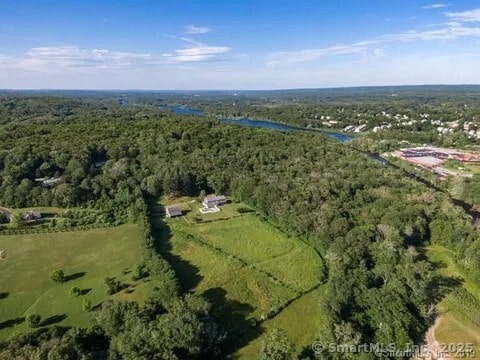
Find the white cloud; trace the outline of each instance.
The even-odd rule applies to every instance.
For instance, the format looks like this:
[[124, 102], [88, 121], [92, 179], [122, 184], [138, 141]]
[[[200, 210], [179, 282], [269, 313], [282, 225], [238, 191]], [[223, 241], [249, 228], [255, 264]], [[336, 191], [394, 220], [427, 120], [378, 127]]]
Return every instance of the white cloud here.
[[216, 46], [208, 46], [202, 45], [198, 46], [189, 48], [175, 50], [175, 54], [164, 54], [165, 58], [173, 62], [200, 62], [216, 60], [221, 55], [226, 53], [230, 51], [230, 47]]
[[95, 70], [111, 71], [142, 68], [172, 63], [195, 62], [203, 62], [215, 60], [221, 55], [226, 53], [231, 49], [227, 47], [198, 45], [188, 48], [175, 50], [173, 53], [167, 53], [160, 55], [122, 52], [103, 49], [84, 49], [73, 46], [47, 47], [38, 47], [30, 49], [25, 53], [18, 56], [8, 56], [0, 54], [0, 70], [16, 69], [24, 71], [53, 73], [68, 72], [83, 72]]
[[204, 27], [192, 25], [186, 25], [185, 28], [184, 32], [187, 34], [203, 34], [207, 33], [211, 31], [211, 29], [207, 27]]
[[201, 45], [203, 44], [195, 40], [188, 37], [177, 36], [168, 34], [163, 34], [163, 36], [174, 39], [180, 40], [187, 43], [195, 45]]
[[373, 45], [400, 42], [428, 41], [449, 40], [453, 40], [463, 38], [480, 38], [480, 27], [468, 27], [457, 21], [451, 21], [445, 24], [438, 24], [435, 26], [443, 25], [443, 28], [423, 31], [411, 30], [401, 33], [385, 34], [376, 39], [361, 41], [350, 44], [340, 44], [323, 48], [297, 50], [293, 51], [276, 52], [269, 54], [268, 62], [297, 63], [314, 61], [324, 57], [335, 55], [364, 54], [371, 51], [378, 57], [381, 53], [381, 49], [373, 48]]
[[58, 71], [67, 69], [74, 70], [79, 70], [91, 68], [106, 69], [112, 69], [127, 68], [139, 63], [152, 63], [156, 61], [156, 57], [150, 54], [130, 53], [99, 49], [87, 50], [72, 46], [63, 46], [61, 47], [38, 47], [30, 49], [23, 55], [16, 57], [0, 57], [0, 65], [12, 68], [18, 68], [35, 71]]
[[470, 27], [453, 26], [435, 30], [422, 31], [418, 31], [412, 30], [402, 33], [394, 34], [388, 34], [383, 36], [383, 39], [390, 41], [412, 41], [421, 40], [425, 41], [438, 40], [451, 40], [466, 37], [480, 37], [480, 27]]
[[363, 41], [352, 44], [342, 45], [337, 45], [324, 48], [310, 49], [272, 53], [270, 56], [291, 63], [312, 61], [326, 56], [335, 55], [339, 55], [360, 54], [366, 52], [369, 48], [370, 45], [379, 44], [378, 40], [374, 40], [370, 41]]
[[226, 53], [230, 51], [230, 47], [220, 46], [213, 46], [207, 45], [192, 39], [188, 37], [174, 36], [175, 35], [164, 34], [164, 36], [171, 38], [180, 40], [188, 44], [186, 48], [174, 50], [174, 53], [166, 53], [162, 56], [170, 62], [195, 62], [210, 61], [218, 59], [219, 56]]
[[96, 71], [87, 76], [80, 72], [60, 72], [56, 73], [38, 72], [26, 72], [22, 69], [5, 69], [0, 66], [0, 82], [4, 88], [66, 88], [89, 89], [231, 89], [261, 89], [354, 86], [409, 84], [467, 84], [480, 83], [480, 74], [477, 70], [480, 59], [480, 55], [456, 53], [443, 56], [426, 56], [422, 54], [412, 54], [405, 56], [385, 57], [363, 56], [349, 61], [324, 64], [313, 63], [278, 65], [271, 63], [269, 68], [264, 62], [243, 64], [226, 62], [207, 65], [200, 71], [195, 66], [183, 66], [181, 72], [176, 65], [165, 64], [158, 67], [147, 67], [131, 69], [119, 69], [114, 72]]
[[423, 9], [435, 9], [444, 8], [448, 6], [447, 4], [439, 3], [435, 4], [432, 4], [424, 6], [423, 5]]
[[382, 57], [384, 56], [384, 52], [383, 49], [379, 48], [375, 48], [377, 49], [374, 49], [373, 54], [374, 52], [375, 57]]
[[446, 13], [446, 16], [452, 20], [452, 21], [461, 22], [480, 22], [480, 9], [472, 9], [474, 10], [470, 10], [462, 12], [452, 12]]

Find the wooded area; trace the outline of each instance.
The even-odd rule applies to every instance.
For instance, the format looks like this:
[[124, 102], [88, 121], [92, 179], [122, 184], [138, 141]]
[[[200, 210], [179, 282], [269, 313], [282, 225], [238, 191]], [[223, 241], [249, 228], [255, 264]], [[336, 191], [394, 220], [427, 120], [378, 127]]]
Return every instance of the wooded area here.
[[[210, 306], [204, 299], [183, 292], [169, 263], [159, 255], [149, 219], [147, 199], [164, 195], [183, 195], [198, 196], [200, 192], [226, 194], [247, 204], [285, 233], [302, 239], [315, 248], [327, 264], [325, 300], [318, 309], [329, 318], [330, 330], [319, 334], [319, 340], [325, 343], [396, 343], [399, 348], [420, 341], [433, 318], [432, 307], [447, 292], [440, 279], [431, 277], [432, 264], [425, 259], [423, 247], [431, 243], [441, 244], [454, 250], [458, 261], [469, 274], [480, 281], [480, 247], [475, 229], [461, 209], [453, 205], [446, 194], [429, 188], [392, 167], [384, 167], [356, 150], [314, 133], [287, 133], [228, 125], [214, 119], [177, 116], [154, 108], [136, 106], [121, 107], [111, 100], [45, 97], [0, 98], [0, 206], [15, 208], [48, 206], [89, 208], [98, 211], [97, 222], [115, 225], [131, 222], [139, 223], [143, 234], [143, 258], [148, 271], [163, 284], [144, 307], [134, 303], [106, 301], [95, 312], [91, 329], [51, 329], [16, 338], [0, 345], [0, 358], [27, 358], [90, 359], [112, 358], [139, 359], [212, 358], [225, 356], [229, 330], [220, 328], [209, 314]], [[479, 181], [475, 178], [468, 184], [467, 197], [476, 202], [475, 190]], [[47, 187], [34, 180], [46, 177], [62, 179], [55, 186]], [[362, 354], [363, 358], [374, 358], [373, 354]]]

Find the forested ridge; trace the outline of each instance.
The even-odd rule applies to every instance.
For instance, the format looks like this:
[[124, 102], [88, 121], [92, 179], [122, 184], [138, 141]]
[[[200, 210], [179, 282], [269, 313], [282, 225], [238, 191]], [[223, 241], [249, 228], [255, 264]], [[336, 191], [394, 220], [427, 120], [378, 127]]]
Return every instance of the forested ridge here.
[[[228, 329], [221, 329], [209, 315], [209, 305], [203, 298], [183, 293], [169, 264], [158, 255], [148, 220], [147, 198], [163, 195], [197, 195], [202, 191], [224, 193], [251, 206], [263, 217], [286, 233], [300, 238], [312, 245], [326, 261], [327, 271], [325, 301], [318, 307], [329, 319], [330, 329], [317, 335], [323, 343], [396, 343], [399, 348], [419, 342], [433, 318], [432, 307], [443, 294], [423, 254], [423, 247], [430, 243], [439, 243], [454, 249], [460, 264], [475, 278], [480, 279], [478, 260], [480, 248], [476, 231], [462, 211], [453, 205], [445, 194], [430, 189], [390, 167], [383, 167], [355, 150], [320, 135], [306, 132], [286, 133], [228, 125], [216, 120], [183, 117], [144, 107], [120, 107], [109, 101], [53, 98], [0, 98], [0, 205], [14, 208], [39, 206], [82, 207], [98, 211], [103, 222], [116, 225], [127, 222], [140, 223], [144, 236], [144, 259], [149, 271], [164, 282], [146, 307], [124, 302], [107, 302], [95, 311], [93, 329], [54, 330], [18, 338], [1, 345], [0, 358], [76, 359], [109, 357], [115, 359], [213, 358], [225, 356]], [[62, 179], [55, 187], [43, 187], [35, 178], [51, 177]], [[343, 355], [324, 353], [325, 358]], [[373, 354], [356, 355], [374, 359]], [[44, 355], [56, 351], [57, 357]]]

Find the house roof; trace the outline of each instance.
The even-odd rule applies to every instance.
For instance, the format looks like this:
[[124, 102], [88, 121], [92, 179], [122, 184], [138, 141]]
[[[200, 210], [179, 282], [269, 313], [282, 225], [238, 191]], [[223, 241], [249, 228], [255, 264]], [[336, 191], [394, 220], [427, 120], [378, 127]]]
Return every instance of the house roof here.
[[166, 207], [166, 212], [171, 216], [178, 216], [183, 214], [183, 212], [179, 205], [174, 205]]
[[33, 210], [29, 210], [31, 211], [27, 211], [27, 212], [23, 214], [26, 215], [32, 215], [36, 217], [40, 217], [41, 216], [41, 212], [39, 211]]
[[207, 201], [221, 201], [226, 199], [226, 197], [222, 195], [209, 195], [204, 199]]

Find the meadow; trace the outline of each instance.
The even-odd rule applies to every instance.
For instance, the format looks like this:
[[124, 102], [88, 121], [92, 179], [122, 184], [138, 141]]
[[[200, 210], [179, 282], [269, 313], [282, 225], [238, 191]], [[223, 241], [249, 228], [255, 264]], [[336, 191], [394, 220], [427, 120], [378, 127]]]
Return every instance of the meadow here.
[[463, 272], [457, 265], [453, 259], [454, 253], [450, 250], [438, 245], [432, 245], [428, 247], [427, 252], [430, 261], [438, 265], [437, 274], [444, 277], [452, 280], [457, 283], [456, 289], [448, 293], [437, 306], [440, 318], [439, 324], [435, 331], [435, 338], [441, 344], [463, 344], [470, 343], [474, 345], [476, 358], [480, 358], [480, 286]]
[[[163, 246], [162, 252], [174, 268], [181, 283], [185, 289], [204, 295], [213, 304], [214, 314], [227, 329], [234, 334], [232, 348], [242, 359], [258, 353], [264, 335], [275, 327], [282, 327], [299, 349], [312, 343], [323, 321], [317, 302], [322, 298], [322, 284], [324, 280], [324, 265], [320, 256], [309, 246], [299, 239], [289, 237], [253, 213], [242, 213], [237, 210], [246, 205], [233, 203], [225, 205], [219, 213], [198, 215], [197, 209], [201, 204], [194, 199], [182, 198], [180, 199], [162, 199], [163, 204], [180, 204], [187, 213], [183, 217], [166, 220], [160, 230], [158, 218], [161, 214], [159, 204], [152, 206], [153, 222], [159, 225], [157, 232]], [[200, 217], [200, 220], [192, 221], [193, 217]]]
[[[107, 288], [104, 282], [105, 277], [113, 277], [130, 286], [112, 297], [139, 301], [143, 301], [149, 294], [152, 283], [144, 281], [132, 281], [130, 272], [135, 265], [141, 262], [140, 245], [141, 237], [136, 225], [123, 225], [115, 228], [86, 230], [88, 231], [0, 236], [0, 249], [5, 250], [6, 257], [0, 261], [0, 339], [4, 339], [14, 334], [30, 331], [23, 318], [26, 314], [37, 314], [42, 316], [42, 326], [52, 325], [67, 326], [89, 326], [91, 314], [82, 308], [83, 300], [88, 299], [94, 307], [107, 298]], [[56, 269], [62, 269], [68, 281], [61, 283], [52, 282], [49, 275]], [[75, 286], [81, 290], [81, 295], [73, 298], [68, 291]]]
[[316, 334], [328, 326], [329, 322], [322, 314], [319, 304], [323, 297], [324, 288], [320, 287], [291, 303], [288, 308], [277, 316], [262, 323], [262, 333], [256, 338], [237, 351], [238, 358], [253, 359], [257, 357], [263, 342], [269, 332], [276, 328], [283, 329], [291, 342], [300, 354], [305, 349], [310, 349], [312, 344], [316, 339]]
[[297, 239], [290, 238], [270, 225], [261, 220], [256, 215], [248, 215], [238, 217], [219, 223], [214, 222], [197, 225], [194, 230], [209, 244], [222, 250], [229, 254], [234, 255], [257, 268], [273, 275], [281, 281], [300, 291], [305, 291], [323, 281], [323, 264], [321, 259], [310, 246]]

